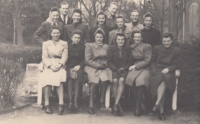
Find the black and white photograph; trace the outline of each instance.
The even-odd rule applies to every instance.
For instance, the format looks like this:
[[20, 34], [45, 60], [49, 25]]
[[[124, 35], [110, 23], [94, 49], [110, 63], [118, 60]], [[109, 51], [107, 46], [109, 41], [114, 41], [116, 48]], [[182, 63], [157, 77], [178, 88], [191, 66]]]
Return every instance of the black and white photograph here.
[[200, 13], [200, 0], [0, 0], [0, 124], [108, 124], [200, 124]]

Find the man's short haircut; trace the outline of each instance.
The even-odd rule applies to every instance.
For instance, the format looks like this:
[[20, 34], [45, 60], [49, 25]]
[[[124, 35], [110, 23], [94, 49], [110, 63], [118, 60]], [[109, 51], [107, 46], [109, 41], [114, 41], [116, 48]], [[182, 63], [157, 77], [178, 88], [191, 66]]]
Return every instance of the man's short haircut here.
[[163, 33], [162, 37], [165, 38], [171, 37], [170, 38], [172, 41], [173, 39], [173, 34], [171, 33]]
[[65, 1], [64, 1], [60, 3], [60, 9], [62, 5], [68, 5], [69, 7], [69, 3]]
[[109, 8], [111, 5], [116, 5], [118, 8], [118, 3], [116, 2], [112, 2], [109, 4]]
[[138, 13], [140, 17], [140, 12], [136, 9], [133, 10], [129, 13], [130, 17], [133, 12], [138, 12]]

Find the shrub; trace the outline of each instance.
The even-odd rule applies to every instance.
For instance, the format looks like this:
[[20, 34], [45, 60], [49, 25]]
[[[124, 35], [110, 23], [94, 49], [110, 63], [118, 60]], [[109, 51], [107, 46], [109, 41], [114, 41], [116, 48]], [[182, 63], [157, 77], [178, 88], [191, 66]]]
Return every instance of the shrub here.
[[18, 46], [2, 45], [0, 47], [0, 90], [0, 109], [9, 107], [9, 106], [13, 105], [15, 96], [18, 86], [22, 81], [23, 80], [26, 66], [27, 63], [39, 63], [41, 60], [41, 50], [40, 48], [36, 48], [26, 47], [22, 49], [17, 47]]

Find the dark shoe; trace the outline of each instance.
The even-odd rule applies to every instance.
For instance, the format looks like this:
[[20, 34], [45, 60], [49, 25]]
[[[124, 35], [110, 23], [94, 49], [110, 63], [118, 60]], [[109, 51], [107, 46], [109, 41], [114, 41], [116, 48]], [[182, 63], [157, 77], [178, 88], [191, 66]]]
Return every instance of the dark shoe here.
[[100, 103], [100, 108], [105, 108], [105, 102], [103, 101], [101, 102]]
[[119, 105], [115, 104], [114, 103], [112, 111], [115, 113], [118, 111], [118, 106]]
[[48, 114], [52, 114], [52, 111], [49, 105], [48, 105], [46, 106], [45, 107], [45, 112]]
[[121, 105], [119, 103], [118, 107], [118, 111], [117, 115], [120, 116], [124, 115], [123, 114], [123, 111]]
[[90, 107], [89, 108], [88, 110], [89, 114], [94, 114], [94, 108]]
[[68, 107], [69, 110], [71, 111], [73, 107], [73, 103], [71, 102], [69, 102]]
[[159, 116], [160, 121], [161, 120], [165, 120], [166, 119], [165, 114], [166, 113], [160, 113]]
[[42, 108], [42, 110], [45, 110], [45, 106], [43, 101], [41, 104]]
[[64, 105], [59, 105], [58, 112], [59, 115], [62, 115], [64, 111]]
[[159, 110], [159, 105], [156, 105], [153, 107], [153, 111], [156, 112]]
[[74, 105], [74, 112], [78, 112], [78, 105]]
[[137, 108], [135, 110], [135, 114], [134, 112], [135, 116], [140, 116], [141, 112], [140, 114], [140, 110], [141, 109]]

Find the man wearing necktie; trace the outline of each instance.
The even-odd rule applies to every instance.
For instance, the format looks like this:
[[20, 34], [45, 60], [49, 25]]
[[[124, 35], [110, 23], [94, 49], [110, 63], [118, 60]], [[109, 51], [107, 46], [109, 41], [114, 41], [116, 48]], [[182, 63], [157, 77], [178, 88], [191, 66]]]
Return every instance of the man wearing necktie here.
[[61, 22], [65, 25], [71, 24], [72, 22], [72, 18], [68, 16], [69, 4], [66, 2], [62, 2], [60, 5], [60, 14], [59, 21]]

